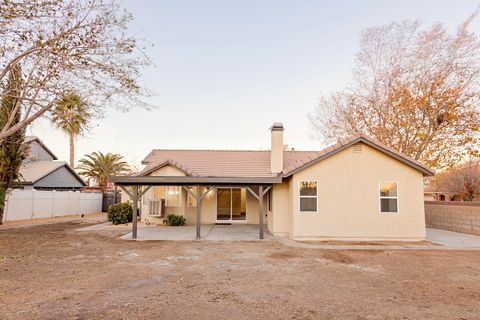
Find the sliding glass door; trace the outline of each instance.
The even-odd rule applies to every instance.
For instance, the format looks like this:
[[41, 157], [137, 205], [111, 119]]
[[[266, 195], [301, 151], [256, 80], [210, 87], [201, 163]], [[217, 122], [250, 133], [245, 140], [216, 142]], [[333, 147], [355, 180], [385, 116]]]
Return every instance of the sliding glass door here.
[[246, 221], [246, 188], [217, 188], [217, 221], [226, 221], [230, 222], [235, 221]]

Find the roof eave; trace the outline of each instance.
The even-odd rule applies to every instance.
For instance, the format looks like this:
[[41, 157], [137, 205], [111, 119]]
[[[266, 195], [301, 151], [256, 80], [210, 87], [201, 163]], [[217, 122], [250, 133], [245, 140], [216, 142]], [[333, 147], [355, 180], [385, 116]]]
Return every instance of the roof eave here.
[[108, 180], [118, 185], [260, 185], [282, 183], [282, 177], [220, 177], [176, 176], [113, 176]]

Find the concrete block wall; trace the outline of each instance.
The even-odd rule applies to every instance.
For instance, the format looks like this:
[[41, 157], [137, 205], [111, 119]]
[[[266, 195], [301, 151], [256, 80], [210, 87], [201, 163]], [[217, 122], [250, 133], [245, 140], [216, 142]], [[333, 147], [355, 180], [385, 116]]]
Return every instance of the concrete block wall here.
[[425, 210], [426, 226], [429, 228], [433, 228], [471, 234], [480, 235], [480, 203], [476, 202], [452, 202], [430, 201], [425, 201]]

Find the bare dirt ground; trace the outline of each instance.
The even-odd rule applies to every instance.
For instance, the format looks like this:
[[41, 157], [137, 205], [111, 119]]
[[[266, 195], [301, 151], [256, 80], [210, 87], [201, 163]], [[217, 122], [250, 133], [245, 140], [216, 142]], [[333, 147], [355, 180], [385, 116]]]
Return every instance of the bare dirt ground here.
[[59, 223], [0, 230], [0, 319], [7, 319], [290, 319], [480, 319], [480, 251], [330, 251], [290, 248], [273, 241], [231, 242], [184, 241], [172, 242], [134, 242], [117, 239], [124, 231], [82, 232], [75, 231], [80, 225], [74, 222]]

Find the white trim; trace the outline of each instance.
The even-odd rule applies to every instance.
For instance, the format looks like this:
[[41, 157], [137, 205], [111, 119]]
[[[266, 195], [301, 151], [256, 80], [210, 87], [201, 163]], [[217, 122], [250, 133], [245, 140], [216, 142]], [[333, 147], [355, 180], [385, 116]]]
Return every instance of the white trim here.
[[[379, 208], [379, 212], [382, 214], [395, 214], [400, 213], [399, 196], [400, 192], [399, 191], [399, 183], [396, 181], [379, 181], [378, 184], [378, 197]], [[396, 185], [397, 192], [397, 196], [381, 196], [381, 184], [384, 183], [395, 183]], [[396, 199], [397, 201], [397, 211], [394, 212], [390, 211], [383, 212], [381, 208], [381, 200], [384, 199]]]
[[[319, 212], [318, 199], [318, 189], [319, 183], [318, 185], [318, 180], [300, 180], [302, 181], [298, 181], [297, 188], [298, 208], [298, 212], [302, 213], [317, 213]], [[300, 186], [302, 182], [315, 182], [316, 184], [316, 195], [314, 196], [301, 196], [300, 193]], [[300, 199], [303, 198], [315, 198], [317, 199], [316, 204], [316, 211], [302, 211], [301, 208], [301, 203]]]

